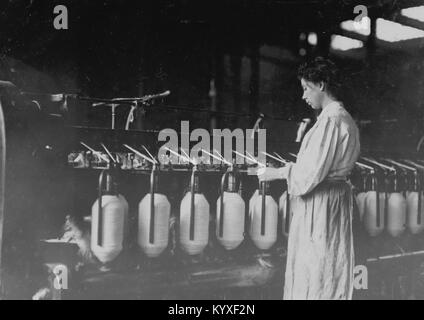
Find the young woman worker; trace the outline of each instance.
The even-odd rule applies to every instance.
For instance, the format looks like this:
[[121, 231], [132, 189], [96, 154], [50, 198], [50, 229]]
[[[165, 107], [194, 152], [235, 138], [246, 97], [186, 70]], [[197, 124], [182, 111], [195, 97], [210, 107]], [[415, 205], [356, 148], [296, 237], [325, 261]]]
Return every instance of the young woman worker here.
[[259, 181], [269, 181], [279, 179], [286, 179], [289, 193], [293, 198], [292, 204], [293, 212], [288, 242], [287, 263], [285, 276], [284, 299], [352, 299], [353, 283], [354, 256], [352, 226], [354, 202], [353, 193], [347, 177], [354, 166], [360, 152], [359, 131], [354, 121], [338, 99], [338, 91], [340, 87], [337, 68], [333, 62], [323, 58], [316, 59], [300, 67], [298, 76], [304, 91], [303, 98], [313, 109], [323, 109], [315, 124], [304, 137], [296, 163], [290, 164], [282, 168], [263, 168], [258, 171]]

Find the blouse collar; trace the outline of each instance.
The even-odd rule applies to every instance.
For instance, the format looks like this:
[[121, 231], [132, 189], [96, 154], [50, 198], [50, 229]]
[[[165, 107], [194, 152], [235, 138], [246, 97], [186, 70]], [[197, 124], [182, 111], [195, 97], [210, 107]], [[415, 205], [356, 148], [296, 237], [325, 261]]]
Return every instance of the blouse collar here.
[[331, 111], [336, 109], [340, 107], [343, 107], [342, 103], [338, 101], [333, 101], [335, 102], [332, 102], [325, 107], [317, 118], [317, 120], [318, 120], [322, 119], [325, 115], [329, 114]]

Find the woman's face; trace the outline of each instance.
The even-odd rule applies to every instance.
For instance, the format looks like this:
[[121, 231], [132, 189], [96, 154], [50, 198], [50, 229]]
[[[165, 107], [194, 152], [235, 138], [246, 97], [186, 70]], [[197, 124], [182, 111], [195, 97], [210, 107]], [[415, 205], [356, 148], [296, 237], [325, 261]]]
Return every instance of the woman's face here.
[[324, 97], [324, 93], [323, 86], [320, 84], [316, 84], [312, 82], [307, 81], [302, 78], [301, 80], [301, 84], [303, 89], [303, 94], [302, 99], [309, 105], [314, 109], [318, 109], [322, 108], [322, 102]]

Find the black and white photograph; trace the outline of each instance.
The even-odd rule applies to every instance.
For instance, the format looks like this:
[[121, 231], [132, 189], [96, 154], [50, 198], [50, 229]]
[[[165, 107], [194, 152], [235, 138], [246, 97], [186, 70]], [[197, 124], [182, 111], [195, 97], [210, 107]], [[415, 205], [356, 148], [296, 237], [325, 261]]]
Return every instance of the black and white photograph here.
[[168, 317], [205, 318], [233, 315], [250, 318], [262, 313], [259, 302], [298, 300], [424, 300], [424, 0], [145, 0], [0, 0], [0, 300], [117, 300], [162, 301], [160, 314]]

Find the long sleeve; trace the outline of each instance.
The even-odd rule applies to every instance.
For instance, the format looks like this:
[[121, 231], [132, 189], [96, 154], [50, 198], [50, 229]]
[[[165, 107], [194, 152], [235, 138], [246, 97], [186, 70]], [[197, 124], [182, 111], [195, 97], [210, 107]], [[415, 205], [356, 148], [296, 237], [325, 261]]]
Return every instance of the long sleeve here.
[[282, 173], [283, 177], [287, 179], [289, 193], [298, 196], [306, 194], [311, 191], [328, 176], [330, 170], [333, 166], [338, 148], [340, 136], [340, 130], [334, 118], [325, 118], [320, 120], [317, 124], [305, 138], [302, 144], [296, 163], [288, 165]]

